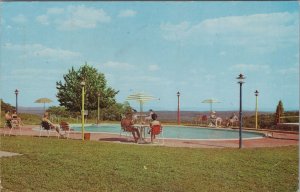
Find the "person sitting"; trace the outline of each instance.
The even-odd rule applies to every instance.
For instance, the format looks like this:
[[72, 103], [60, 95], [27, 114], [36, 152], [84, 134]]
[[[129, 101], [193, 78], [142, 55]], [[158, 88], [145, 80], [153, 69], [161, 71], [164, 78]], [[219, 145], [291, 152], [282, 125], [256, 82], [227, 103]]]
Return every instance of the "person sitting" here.
[[151, 116], [152, 118], [152, 122], [150, 122], [150, 129], [148, 133], [151, 134], [151, 141], [152, 143], [154, 138], [155, 140], [155, 135], [159, 134], [161, 131], [161, 125], [160, 121], [157, 120], [157, 116], [158, 118], [157, 114], [153, 113]]
[[151, 109], [148, 111], [150, 112], [148, 116], [145, 117], [145, 121], [150, 123], [150, 122], [152, 119], [152, 114], [154, 114], [153, 110]]
[[16, 110], [13, 110], [13, 115], [12, 113], [11, 119], [12, 121], [16, 121], [18, 125], [19, 125], [23, 124], [20, 117], [18, 116]]
[[210, 115], [209, 119], [210, 121], [209, 126], [216, 126], [216, 120], [217, 116], [216, 118], [216, 113], [217, 112], [213, 111], [212, 112]]
[[11, 113], [10, 115], [10, 111], [6, 111], [5, 115], [6, 125], [8, 128], [12, 128], [11, 122], [12, 118]]
[[131, 132], [134, 138], [135, 142], [137, 142], [140, 137], [140, 134], [138, 129], [134, 127], [133, 126], [132, 113], [126, 113], [125, 118], [124, 117], [121, 121], [121, 126], [124, 130], [125, 131]]
[[64, 134], [60, 131], [60, 127], [57, 125], [56, 125], [49, 120], [49, 114], [50, 113], [46, 112], [43, 117], [42, 119], [42, 123], [43, 122], [49, 123], [47, 124], [49, 125], [51, 129], [55, 129], [58, 133], [60, 136], [64, 136]]

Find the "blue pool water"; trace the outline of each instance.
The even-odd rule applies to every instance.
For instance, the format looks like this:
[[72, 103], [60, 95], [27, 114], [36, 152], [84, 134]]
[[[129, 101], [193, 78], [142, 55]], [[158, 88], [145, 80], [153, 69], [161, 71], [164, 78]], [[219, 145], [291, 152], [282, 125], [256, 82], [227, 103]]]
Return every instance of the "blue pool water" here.
[[[238, 139], [239, 137], [239, 132], [240, 131], [236, 130], [213, 128], [199, 128], [184, 126], [163, 126], [163, 132], [164, 138], [183, 139], [234, 139]], [[119, 124], [102, 124], [98, 125], [91, 125], [85, 126], [85, 130], [86, 132], [109, 133], [120, 134], [120, 132], [121, 128]], [[246, 138], [262, 138], [264, 135], [261, 133], [259, 133], [243, 131], [242, 135], [243, 139]], [[79, 125], [73, 125], [72, 128], [76, 131], [81, 131], [81, 126]]]

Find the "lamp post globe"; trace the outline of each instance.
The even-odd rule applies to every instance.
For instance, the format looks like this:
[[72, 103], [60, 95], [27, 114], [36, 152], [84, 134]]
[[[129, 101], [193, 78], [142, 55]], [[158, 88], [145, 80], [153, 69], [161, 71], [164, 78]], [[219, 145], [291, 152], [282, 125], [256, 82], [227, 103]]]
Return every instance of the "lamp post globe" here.
[[16, 111], [18, 114], [18, 98], [19, 90], [17, 89], [15, 90], [16, 100]]
[[240, 102], [239, 117], [239, 147], [241, 150], [242, 146], [242, 84], [246, 82], [243, 81], [245, 80], [245, 76], [243, 74], [239, 74], [239, 75], [236, 79], [239, 81], [237, 82], [240, 86]]

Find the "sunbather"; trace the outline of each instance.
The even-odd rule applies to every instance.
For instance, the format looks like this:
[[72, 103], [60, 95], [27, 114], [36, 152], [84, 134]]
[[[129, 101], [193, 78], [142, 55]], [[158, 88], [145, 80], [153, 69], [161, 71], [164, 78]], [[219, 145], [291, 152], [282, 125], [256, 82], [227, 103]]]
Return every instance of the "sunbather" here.
[[122, 128], [126, 131], [131, 132], [134, 138], [135, 142], [137, 142], [140, 137], [140, 134], [138, 129], [134, 127], [133, 126], [132, 113], [127, 113], [125, 118], [121, 120], [121, 124]]
[[56, 125], [49, 120], [49, 114], [50, 113], [46, 112], [43, 117], [42, 120], [43, 122], [47, 122], [49, 125], [51, 129], [55, 129], [59, 134], [59, 135], [64, 136], [64, 134], [60, 131], [60, 127], [57, 125]]

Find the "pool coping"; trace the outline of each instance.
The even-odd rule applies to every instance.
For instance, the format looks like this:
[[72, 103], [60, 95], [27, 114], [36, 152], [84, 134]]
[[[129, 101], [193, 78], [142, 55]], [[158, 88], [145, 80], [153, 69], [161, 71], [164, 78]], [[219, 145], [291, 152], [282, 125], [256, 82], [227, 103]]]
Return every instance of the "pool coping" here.
[[[215, 139], [204, 139], [186, 138], [173, 138], [163, 137], [163, 139], [168, 140], [173, 140], [190, 141], [188, 140], [195, 141], [235, 141], [240, 139], [238, 138], [233, 138], [225, 139], [227, 138]], [[178, 127], [187, 127], [191, 128], [200, 129], [205, 128], [203, 129], [218, 130], [225, 130], [232, 131], [236, 132], [236, 129], [220, 127], [203, 127], [197, 126], [199, 127], [194, 126], [182, 125], [165, 125], [163, 126], [169, 127], [173, 126]], [[243, 130], [243, 132], [245, 132], [261, 134], [261, 136], [254, 137], [248, 138], [243, 138], [243, 140], [247, 140], [262, 139], [265, 137], [267, 137], [267, 133], [262, 133], [257, 131], [249, 130]], [[85, 131], [86, 133], [99, 134], [103, 134], [120, 135], [120, 131], [119, 133], [113, 132], [101, 132]], [[120, 124], [112, 123], [105, 123], [101, 125], [118, 125]], [[71, 129], [72, 127], [73, 126], [80, 127], [81, 124], [70, 124]], [[88, 126], [98, 125], [96, 124], [85, 124], [86, 128]], [[83, 133], [80, 131], [72, 131], [70, 132], [77, 133]], [[35, 131], [40, 131], [39, 127], [35, 129], [31, 129]], [[148, 137], [144, 137], [146, 138], [150, 138], [150, 134]], [[121, 131], [121, 126], [120, 129]]]

